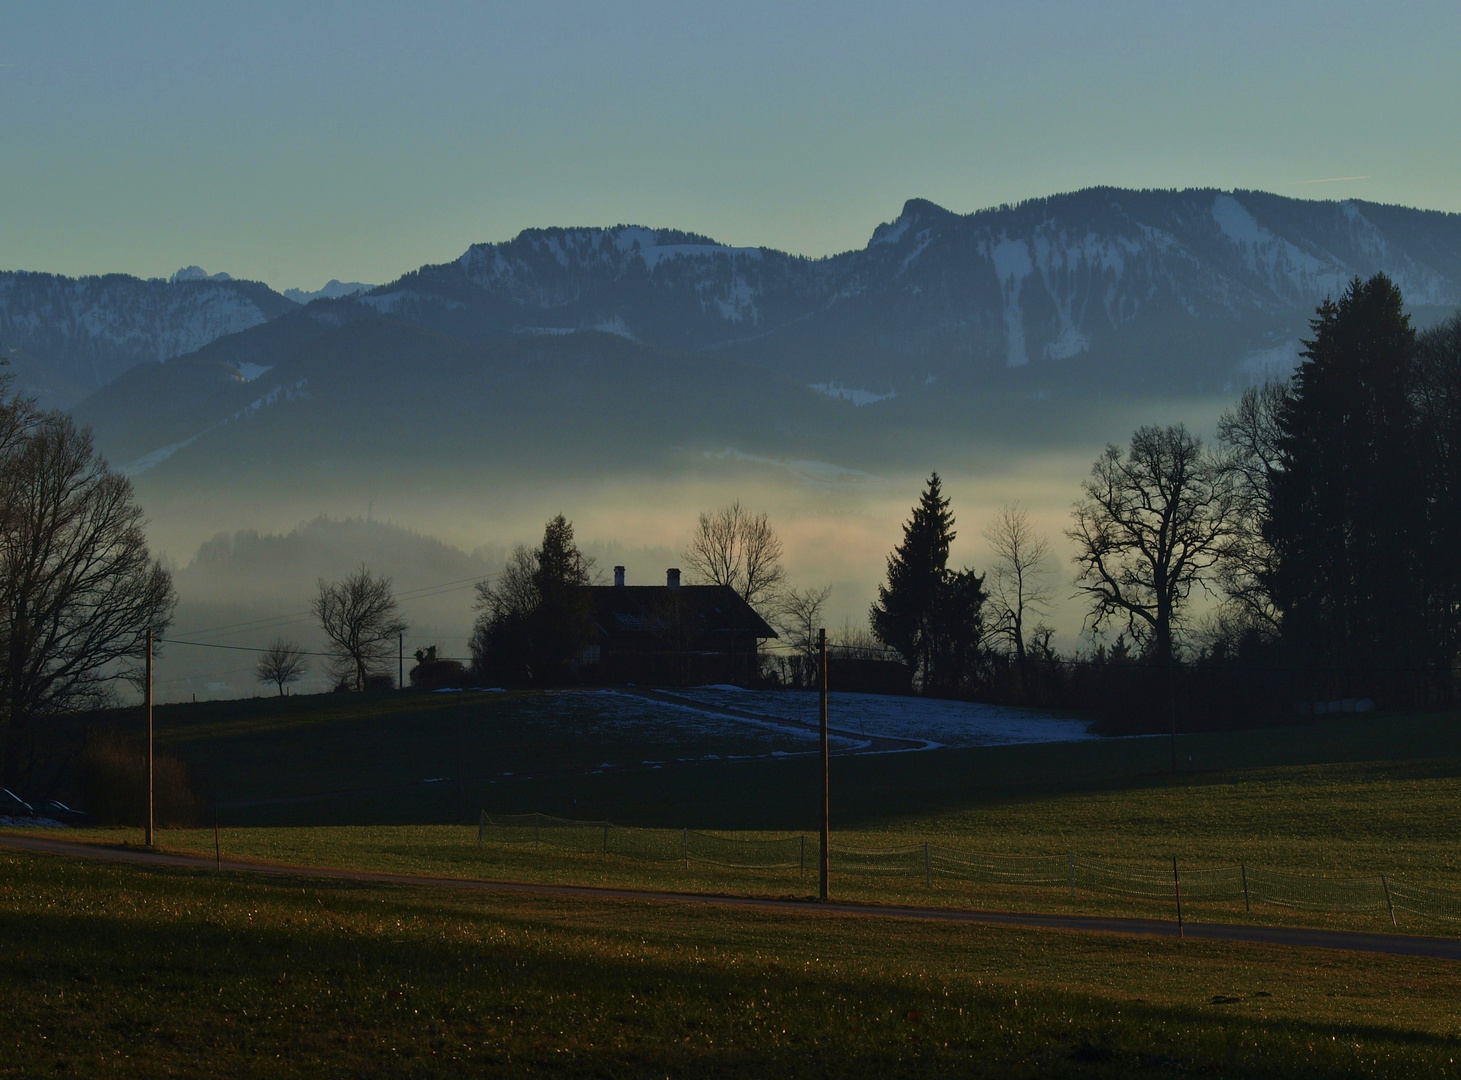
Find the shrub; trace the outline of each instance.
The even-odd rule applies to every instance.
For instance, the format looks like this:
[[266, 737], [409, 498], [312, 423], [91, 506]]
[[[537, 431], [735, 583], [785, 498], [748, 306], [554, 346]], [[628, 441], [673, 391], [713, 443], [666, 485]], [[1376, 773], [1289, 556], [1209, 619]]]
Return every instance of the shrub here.
[[459, 688], [465, 685], [468, 677], [466, 670], [461, 662], [449, 659], [433, 659], [420, 662], [409, 671], [409, 681], [414, 688], [425, 690], [433, 690], [445, 688]]
[[[102, 733], [89, 738], [82, 757], [81, 782], [87, 811], [93, 823], [144, 826], [146, 822], [147, 798], [147, 759], [144, 747], [113, 733]], [[200, 816], [200, 801], [193, 787], [187, 767], [182, 761], [164, 754], [154, 754], [154, 823], [162, 828], [185, 827], [196, 823]]]

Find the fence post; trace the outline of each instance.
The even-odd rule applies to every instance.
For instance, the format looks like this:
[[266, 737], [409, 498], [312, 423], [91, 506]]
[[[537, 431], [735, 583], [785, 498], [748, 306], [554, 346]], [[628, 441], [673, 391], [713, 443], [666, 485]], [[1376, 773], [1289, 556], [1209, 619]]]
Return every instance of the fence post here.
[[479, 810], [479, 817], [477, 837], [477, 846], [481, 848], [483, 841], [486, 815], [484, 810]]
[[215, 800], [214, 809], [215, 856], [216, 862], [216, 869], [221, 871], [221, 848], [219, 826], [218, 806]]
[[609, 830], [609, 823], [605, 822], [603, 833], [603, 844], [602, 855], [607, 856]]
[[683, 849], [685, 865], [687, 872], [689, 868], [688, 835], [688, 828], [685, 828], [683, 835]]
[[925, 877], [926, 888], [931, 890], [931, 863], [928, 842], [924, 842], [924, 849]]
[[535, 851], [540, 850], [540, 830], [541, 812], [535, 812], [534, 834], [535, 846]]
[[1075, 873], [1073, 852], [1068, 852], [1069, 882], [1069, 890], [1071, 899], [1075, 898]]
[[1380, 877], [1384, 891], [1388, 911], [1392, 920], [1392, 927], [1398, 926], [1390, 893], [1385, 875], [1381, 873]]
[[1174, 879], [1174, 885], [1176, 900], [1177, 918], [1179, 933], [1179, 937], [1185, 937], [1181, 904], [1180, 885], [1180, 881], [1178, 873], [1177, 859], [1175, 855], [1172, 858], [1172, 863]]
[[1241, 861], [1240, 866], [1242, 874], [1242, 881], [1245, 903], [1245, 912], [1251, 912], [1251, 908], [1248, 885], [1246, 877], [1246, 863]]
[[805, 836], [804, 834], [799, 837], [800, 841], [800, 873], [804, 878], [805, 870]]

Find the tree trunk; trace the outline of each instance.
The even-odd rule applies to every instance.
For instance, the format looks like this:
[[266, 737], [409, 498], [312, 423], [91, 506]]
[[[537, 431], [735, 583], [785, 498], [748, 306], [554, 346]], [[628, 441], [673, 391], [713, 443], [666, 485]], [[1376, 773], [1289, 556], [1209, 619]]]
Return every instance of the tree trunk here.
[[24, 712], [12, 707], [8, 711], [2, 765], [0, 765], [0, 777], [4, 777], [2, 786], [13, 789], [21, 786], [21, 760], [29, 727], [28, 719]]

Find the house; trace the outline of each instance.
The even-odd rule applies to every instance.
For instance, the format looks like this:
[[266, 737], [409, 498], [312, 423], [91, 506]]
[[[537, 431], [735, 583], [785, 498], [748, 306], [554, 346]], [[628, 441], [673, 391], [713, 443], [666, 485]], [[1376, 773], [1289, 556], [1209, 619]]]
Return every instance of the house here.
[[750, 684], [759, 673], [759, 641], [779, 636], [732, 587], [724, 585], [680, 585], [680, 570], [669, 569], [663, 586], [631, 586], [625, 583], [625, 567], [615, 566], [613, 586], [590, 586], [591, 610], [598, 640], [583, 655], [579, 668], [585, 677], [601, 682], [658, 685], [697, 685], [720, 682]]

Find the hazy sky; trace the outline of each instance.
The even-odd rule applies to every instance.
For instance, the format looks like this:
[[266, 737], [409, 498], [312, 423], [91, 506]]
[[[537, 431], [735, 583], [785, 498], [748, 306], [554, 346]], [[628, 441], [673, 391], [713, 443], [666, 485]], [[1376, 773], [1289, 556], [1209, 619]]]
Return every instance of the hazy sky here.
[[912, 195], [961, 211], [1092, 185], [1254, 187], [1302, 197], [1357, 197], [1461, 212], [1461, 2], [1400, 3], [1027, 0], [1019, 3], [529, 4], [14, 3], [0, 2], [0, 268], [164, 275], [189, 262], [284, 286], [318, 287], [329, 277], [382, 283], [419, 264], [453, 259], [472, 241], [507, 239], [525, 226], [633, 223], [694, 229], [737, 244], [765, 244], [816, 256], [860, 245]]

